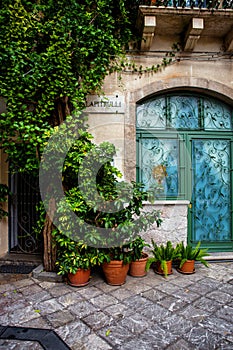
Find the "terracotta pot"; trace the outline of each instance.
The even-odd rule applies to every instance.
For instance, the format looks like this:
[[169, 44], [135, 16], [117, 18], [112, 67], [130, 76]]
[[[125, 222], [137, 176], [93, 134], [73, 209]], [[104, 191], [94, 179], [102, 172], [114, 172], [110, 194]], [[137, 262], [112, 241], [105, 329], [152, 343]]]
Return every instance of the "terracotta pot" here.
[[112, 261], [108, 263], [104, 263], [102, 266], [103, 271], [106, 279], [106, 282], [111, 285], [121, 285], [125, 283], [127, 274], [129, 269], [129, 264], [123, 264], [123, 261], [119, 260], [112, 260]]
[[195, 260], [188, 260], [181, 266], [183, 267], [176, 269], [180, 272], [186, 274], [191, 274], [195, 272]]
[[148, 254], [144, 253], [143, 254], [141, 259], [131, 262], [129, 270], [129, 274], [134, 277], [142, 277], [146, 275], [147, 273], [145, 269], [148, 258]]
[[91, 270], [78, 269], [76, 273], [75, 274], [69, 273], [68, 274], [68, 283], [72, 286], [79, 287], [87, 285], [89, 283], [90, 275]]
[[[157, 273], [163, 275], [165, 275], [163, 269], [161, 268], [161, 264], [158, 262], [156, 265], [155, 269], [153, 270]], [[172, 260], [168, 260], [170, 261], [166, 261], [167, 267], [167, 275], [169, 275], [173, 273], [172, 268]]]

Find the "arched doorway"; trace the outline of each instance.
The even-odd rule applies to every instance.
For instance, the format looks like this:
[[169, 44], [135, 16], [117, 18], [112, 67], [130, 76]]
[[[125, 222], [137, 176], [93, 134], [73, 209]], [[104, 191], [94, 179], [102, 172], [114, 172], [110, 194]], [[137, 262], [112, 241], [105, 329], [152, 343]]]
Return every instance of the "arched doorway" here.
[[137, 180], [144, 183], [147, 190], [155, 193], [159, 199], [186, 199], [190, 200], [188, 219], [188, 241], [193, 244], [202, 241], [202, 245], [213, 251], [233, 251], [232, 203], [233, 193], [233, 180], [232, 172], [233, 146], [232, 107], [218, 99], [204, 95], [185, 92], [176, 92], [154, 97], [137, 104], [136, 122], [137, 134]]

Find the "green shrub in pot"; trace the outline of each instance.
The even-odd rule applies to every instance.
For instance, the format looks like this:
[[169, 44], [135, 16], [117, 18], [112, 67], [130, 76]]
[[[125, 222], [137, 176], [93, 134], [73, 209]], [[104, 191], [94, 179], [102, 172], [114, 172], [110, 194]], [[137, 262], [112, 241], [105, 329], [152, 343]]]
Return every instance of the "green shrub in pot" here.
[[[122, 175], [120, 171], [112, 165], [112, 160], [115, 153], [115, 146], [106, 142], [96, 146], [88, 140], [88, 135], [84, 133], [82, 143], [78, 139], [70, 148], [63, 165], [62, 182], [64, 196], [59, 198], [56, 202], [56, 218], [57, 228], [53, 237], [57, 246], [57, 266], [61, 275], [70, 271], [74, 271], [82, 265], [85, 267], [98, 265], [108, 261], [118, 259], [129, 262], [132, 258], [130, 254], [128, 245], [137, 238], [140, 232], [148, 229], [153, 223], [161, 224], [160, 212], [156, 210], [149, 212], [143, 212], [143, 202], [148, 200], [148, 194], [144, 189], [143, 185], [138, 183], [121, 181]], [[52, 148], [51, 158], [56, 150]], [[71, 219], [71, 211], [75, 220]], [[60, 158], [58, 153], [55, 158]]]
[[[184, 271], [187, 273], [191, 273], [194, 272], [194, 265], [195, 261], [199, 261], [201, 263], [205, 266], [208, 267], [208, 263], [204, 258], [204, 257], [209, 256], [207, 247], [203, 249], [199, 246], [201, 246], [201, 242], [199, 241], [195, 247], [189, 244], [185, 245], [183, 241], [182, 242], [177, 244], [176, 248], [177, 254], [177, 256], [179, 260], [179, 270]], [[186, 270], [187, 262], [192, 262], [192, 266], [191, 270], [188, 271]]]
[[153, 239], [151, 240], [152, 244], [152, 248], [151, 252], [153, 256], [149, 258], [146, 267], [147, 272], [152, 264], [152, 263], [156, 263], [156, 271], [163, 271], [160, 273], [163, 273], [165, 277], [172, 272], [171, 267], [169, 272], [168, 268], [168, 264], [167, 264], [169, 261], [171, 266], [172, 261], [177, 258], [177, 249], [172, 245], [171, 241], [167, 241], [165, 246], [164, 244], [158, 245]]

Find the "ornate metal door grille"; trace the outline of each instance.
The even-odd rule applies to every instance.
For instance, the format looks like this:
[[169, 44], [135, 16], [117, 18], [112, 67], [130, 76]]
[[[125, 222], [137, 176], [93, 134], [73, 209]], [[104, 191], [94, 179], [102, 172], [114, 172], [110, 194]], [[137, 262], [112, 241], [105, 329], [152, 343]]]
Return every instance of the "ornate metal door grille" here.
[[213, 242], [221, 241], [222, 242], [231, 240], [230, 217], [230, 141], [224, 140], [199, 139], [199, 140], [192, 140], [193, 184], [193, 198], [192, 202], [193, 206], [193, 216], [192, 214], [194, 240], [197, 241], [201, 240], [202, 242], [206, 241]]
[[178, 194], [178, 163], [179, 143], [177, 139], [172, 139], [141, 138], [139, 141], [140, 152], [141, 162], [140, 160], [141, 168], [140, 170], [142, 175], [141, 182], [145, 184], [145, 189], [151, 192], [160, 196], [167, 197], [171, 196], [176, 197]]
[[38, 218], [36, 210], [36, 206], [39, 202], [40, 198], [38, 183], [38, 179], [34, 177], [24, 174], [19, 173], [12, 175], [11, 180], [11, 187], [12, 197], [10, 215], [10, 252], [37, 254], [42, 253], [42, 235], [38, 238], [33, 229], [35, 226]]

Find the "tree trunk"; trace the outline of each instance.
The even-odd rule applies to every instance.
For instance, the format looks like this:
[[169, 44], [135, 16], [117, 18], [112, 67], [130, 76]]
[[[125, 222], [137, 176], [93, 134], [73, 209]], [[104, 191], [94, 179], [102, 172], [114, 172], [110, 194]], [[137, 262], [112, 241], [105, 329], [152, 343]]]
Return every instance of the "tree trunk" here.
[[44, 249], [43, 262], [45, 271], [49, 272], [54, 271], [55, 271], [56, 253], [56, 245], [53, 239], [52, 234], [53, 228], [54, 230], [53, 219], [56, 207], [55, 204], [55, 199], [50, 199], [49, 204], [49, 210], [47, 214], [46, 215], [44, 229], [43, 228]]
[[[50, 199], [49, 206], [49, 210], [46, 215], [45, 222], [43, 230], [44, 248], [44, 254], [43, 259], [44, 267], [45, 271], [55, 271], [56, 253], [56, 245], [53, 239], [52, 234], [53, 228], [54, 230], [53, 220], [56, 208], [55, 199]], [[52, 124], [55, 126], [61, 124], [71, 112], [69, 102], [69, 98], [66, 96], [58, 99], [55, 104], [55, 108], [54, 113], [52, 117]]]

